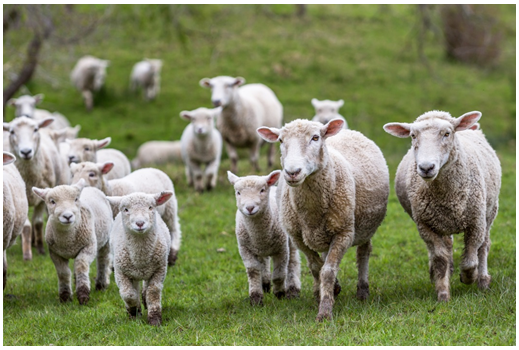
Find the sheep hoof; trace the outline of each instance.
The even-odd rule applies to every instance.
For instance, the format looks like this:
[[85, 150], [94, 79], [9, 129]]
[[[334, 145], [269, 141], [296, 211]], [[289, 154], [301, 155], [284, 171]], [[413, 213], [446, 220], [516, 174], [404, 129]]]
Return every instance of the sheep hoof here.
[[320, 302], [319, 309], [319, 311], [317, 317], [316, 316], [316, 321], [320, 322], [324, 320], [324, 319], [331, 320], [332, 318], [333, 301], [330, 298], [326, 297]]
[[32, 260], [32, 252], [30, 249], [28, 252], [24, 252], [23, 255], [23, 260], [28, 261]]
[[152, 312], [148, 313], [148, 323], [152, 326], [160, 326], [162, 322], [162, 317], [161, 312]]
[[491, 281], [491, 276], [489, 275], [485, 275], [487, 276], [480, 276], [478, 279], [478, 288], [481, 290], [486, 290], [489, 288]]
[[81, 305], [86, 305], [89, 300], [89, 296], [90, 292], [89, 288], [86, 286], [81, 286], [77, 288], [77, 293], [80, 306]]
[[285, 297], [286, 294], [285, 291], [277, 291], [279, 292], [275, 292], [274, 294], [277, 299], [281, 299]]
[[460, 281], [465, 284], [469, 284], [468, 285], [472, 284], [476, 281], [477, 277], [477, 267], [473, 268], [467, 269], [462, 269], [460, 275]]
[[262, 288], [265, 293], [270, 293], [271, 289], [271, 283], [269, 282], [262, 284]]
[[437, 298], [438, 298], [438, 302], [448, 302], [450, 300], [450, 296], [448, 291], [441, 291], [443, 292], [439, 292]]
[[105, 283], [97, 282], [96, 281], [95, 289], [99, 291], [101, 291], [107, 289], [107, 285]]
[[178, 251], [170, 251], [169, 255], [168, 256], [168, 266], [174, 266], [178, 257]]
[[72, 301], [72, 297], [70, 292], [66, 291], [59, 294], [60, 302], [63, 303], [67, 302]]
[[292, 299], [299, 298], [300, 290], [294, 286], [290, 286], [287, 291], [286, 296], [287, 299]]
[[133, 319], [139, 316], [143, 316], [142, 315], [140, 307], [133, 306], [128, 308], [127, 309], [130, 319]]
[[342, 289], [339, 283], [338, 279], [335, 279], [334, 290], [334, 297], [337, 297], [340, 293]]
[[40, 255], [45, 255], [45, 250], [42, 244], [41, 246], [39, 245], [38, 244], [37, 250]]
[[368, 300], [367, 299], [369, 295], [369, 285], [365, 284], [359, 284], [357, 287], [357, 298], [362, 301]]
[[254, 292], [250, 294], [250, 302], [252, 306], [263, 306], [263, 295], [259, 293], [255, 292]]

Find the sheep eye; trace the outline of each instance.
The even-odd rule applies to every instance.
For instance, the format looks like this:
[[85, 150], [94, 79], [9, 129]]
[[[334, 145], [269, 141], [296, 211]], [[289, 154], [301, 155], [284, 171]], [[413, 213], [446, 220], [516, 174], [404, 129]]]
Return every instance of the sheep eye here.
[[282, 139], [279, 139], [279, 142], [282, 143], [283, 143]]
[[124, 208], [124, 212], [129, 212], [128, 208]]
[[240, 192], [238, 191], [235, 193], [238, 195], [240, 195]]
[[416, 139], [416, 135], [415, 134], [411, 134], [412, 139]]
[[318, 135], [314, 135], [312, 138], [312, 141], [318, 141], [319, 140], [319, 136]]
[[149, 210], [152, 210], [154, 208], [151, 206], [149, 206]]
[[55, 203], [56, 202], [52, 199], [50, 199], [50, 203], [54, 205]]
[[11, 129], [10, 134], [14, 135], [15, 133], [13, 129], [12, 131]]
[[263, 187], [260, 192], [260, 193], [264, 193], [265, 191], [265, 190]]
[[448, 132], [447, 133], [446, 132], [444, 136], [447, 137], [451, 134]]
[[89, 177], [93, 178], [94, 176], [95, 178], [95, 173], [94, 172], [90, 172], [89, 175]]
[[90, 148], [89, 147], [85, 147], [84, 150], [86, 151], [90, 151]]
[[75, 201], [76, 202], [78, 202], [78, 198], [76, 196]]
[[35, 127], [34, 132], [38, 132], [38, 128], [36, 128]]

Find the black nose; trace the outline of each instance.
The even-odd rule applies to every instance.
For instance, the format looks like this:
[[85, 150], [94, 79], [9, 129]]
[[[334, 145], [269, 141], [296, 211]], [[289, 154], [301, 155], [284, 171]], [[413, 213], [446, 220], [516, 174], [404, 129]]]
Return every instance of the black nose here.
[[136, 224], [139, 228], [142, 228], [143, 224], [144, 226], [144, 221], [137, 221]]
[[20, 153], [26, 157], [27, 157], [32, 153], [32, 149], [23, 149], [19, 151], [21, 152]]
[[252, 214], [253, 209], [254, 211], [254, 206], [247, 206], [246, 208], [250, 214], [251, 212]]
[[285, 169], [285, 172], [291, 177], [295, 177], [300, 174], [300, 173], [302, 169], [300, 168], [299, 168], [292, 172], [289, 172], [289, 171]]
[[221, 104], [221, 100], [212, 100], [212, 102], [215, 107], [219, 107]]
[[70, 219], [71, 219], [73, 215], [71, 214], [63, 214], [62, 216], [68, 221], [70, 221]]
[[431, 163], [424, 163], [419, 165], [419, 169], [423, 172], [427, 174], [435, 168], [435, 164]]

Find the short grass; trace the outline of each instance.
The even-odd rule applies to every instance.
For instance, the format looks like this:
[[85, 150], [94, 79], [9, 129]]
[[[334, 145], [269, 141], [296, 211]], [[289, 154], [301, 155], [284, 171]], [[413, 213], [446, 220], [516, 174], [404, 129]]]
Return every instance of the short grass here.
[[[451, 283], [452, 301], [439, 305], [428, 275], [427, 252], [411, 219], [404, 213], [392, 189], [387, 216], [373, 239], [373, 252], [370, 262], [370, 298], [366, 303], [355, 300], [356, 274], [354, 251], [347, 251], [338, 274], [343, 290], [335, 305], [333, 322], [316, 323], [317, 306], [311, 295], [312, 280], [303, 257], [301, 297], [297, 300], [278, 300], [267, 294], [264, 307], [250, 307], [247, 294], [247, 279], [234, 236], [235, 198], [225, 175], [230, 161], [224, 157], [216, 190], [200, 195], [187, 188], [181, 164], [161, 168], [174, 180], [184, 241], [177, 265], [168, 271], [163, 296], [163, 327], [148, 327], [145, 317], [134, 321], [128, 319], [114, 279], [106, 292], [92, 292], [88, 306], [79, 306], [77, 301], [64, 305], [59, 303], [55, 270], [47, 254], [24, 262], [19, 244], [8, 251], [8, 279], [3, 301], [3, 345], [430, 345], [516, 345], [516, 239], [515, 81], [510, 78], [515, 71], [515, 6], [499, 7], [505, 33], [502, 63], [495, 68], [486, 70], [444, 61], [440, 39], [428, 35], [426, 51], [437, 77], [432, 77], [417, 59], [411, 29], [415, 16], [414, 6], [310, 6], [306, 19], [294, 18], [292, 5], [258, 6], [176, 6], [115, 6], [109, 22], [102, 25], [95, 34], [76, 47], [46, 47], [37, 76], [28, 86], [32, 93], [46, 93], [42, 108], [57, 110], [82, 127], [80, 136], [94, 138], [113, 137], [112, 145], [132, 157], [140, 143], [153, 139], [178, 139], [185, 125], [178, 116], [180, 111], [209, 105], [209, 93], [197, 85], [202, 76], [242, 75], [250, 82], [262, 82], [272, 87], [285, 107], [285, 120], [312, 117], [311, 97], [346, 100], [341, 110], [350, 125], [377, 142], [388, 160], [391, 178], [410, 141], [393, 138], [383, 132], [381, 126], [388, 121], [411, 121], [426, 110], [443, 109], [457, 116], [471, 110], [483, 111], [482, 127], [501, 159], [503, 174], [499, 214], [493, 226], [489, 268], [493, 280], [489, 292], [459, 283], [459, 263], [463, 242], [461, 234], [455, 237], [455, 272]], [[68, 73], [78, 56], [88, 53], [112, 60], [105, 89], [96, 97], [94, 112], [85, 113], [79, 94], [68, 85]], [[149, 104], [126, 92], [131, 64], [145, 56], [165, 59], [160, 97]], [[23, 31], [4, 35], [4, 65], [17, 65], [15, 51], [24, 41]], [[242, 152], [238, 175], [253, 173]], [[76, 11], [103, 11], [103, 6], [78, 6]], [[180, 31], [170, 25], [180, 12]], [[266, 173], [265, 156], [260, 163]], [[7, 109], [8, 121], [13, 112]], [[91, 277], [96, 273], [92, 264]]]

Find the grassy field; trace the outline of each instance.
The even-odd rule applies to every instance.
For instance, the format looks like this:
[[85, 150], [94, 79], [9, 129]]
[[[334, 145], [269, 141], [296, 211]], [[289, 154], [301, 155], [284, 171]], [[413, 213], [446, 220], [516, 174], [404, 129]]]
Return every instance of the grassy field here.
[[[387, 216], [373, 239], [373, 253], [370, 260], [370, 298], [366, 303], [355, 300], [356, 278], [355, 251], [346, 252], [338, 275], [343, 289], [335, 305], [333, 322], [316, 323], [317, 306], [311, 294], [312, 279], [307, 266], [302, 266], [302, 294], [300, 300], [278, 300], [268, 294], [262, 309], [249, 306], [247, 278], [237, 247], [234, 231], [235, 198], [224, 172], [231, 167], [225, 154], [216, 191], [199, 195], [187, 187], [182, 165], [172, 165], [161, 168], [173, 179], [178, 199], [183, 241], [177, 265], [168, 271], [163, 294], [163, 327], [148, 327], [145, 317], [134, 321], [129, 320], [113, 278], [107, 292], [92, 292], [88, 306], [79, 306], [77, 301], [64, 305], [59, 303], [56, 272], [48, 256], [34, 255], [33, 261], [23, 262], [20, 243], [6, 252], [10, 270], [3, 300], [3, 345], [516, 345], [516, 240], [515, 67], [515, 5], [498, 6], [504, 34], [501, 64], [489, 70], [445, 61], [440, 38], [429, 32], [424, 47], [434, 73], [430, 74], [417, 57], [413, 25], [417, 18], [414, 6], [336, 5], [310, 5], [306, 18], [295, 18], [293, 5], [251, 6], [130, 6], [115, 6], [109, 19], [78, 46], [45, 46], [36, 77], [27, 87], [32, 94], [45, 93], [42, 108], [61, 111], [74, 124], [82, 125], [80, 136], [99, 139], [111, 135], [112, 145], [133, 158], [139, 145], [146, 140], [178, 139], [187, 123], [181, 120], [178, 112], [210, 105], [210, 93], [197, 85], [200, 78], [221, 75], [244, 76], [248, 83], [261, 82], [273, 88], [284, 107], [285, 121], [314, 116], [310, 98], [344, 100], [341, 110], [351, 128], [361, 131], [379, 145], [387, 159], [392, 181], [398, 164], [410, 142], [386, 135], [381, 126], [390, 121], [410, 122], [427, 110], [443, 109], [457, 116], [474, 109], [483, 112], [481, 127], [500, 156], [503, 172], [499, 214], [491, 231], [492, 245], [488, 262], [493, 281], [487, 293], [461, 283], [458, 277], [463, 235], [455, 236], [454, 253], [455, 272], [451, 284], [452, 301], [444, 304], [437, 303], [433, 285], [429, 282], [427, 250], [410, 218], [405, 213], [391, 189]], [[79, 93], [70, 86], [68, 75], [78, 57], [86, 53], [112, 60], [104, 90], [96, 97], [93, 112], [85, 112]], [[164, 59], [161, 94], [150, 104], [127, 92], [131, 65], [144, 57]], [[4, 66], [16, 67], [29, 39], [23, 30], [4, 34]], [[244, 153], [240, 154], [239, 176], [253, 173]], [[76, 6], [76, 11], [103, 12], [104, 6]], [[260, 164], [266, 174], [265, 149]], [[6, 120], [11, 120], [14, 112], [8, 108]], [[96, 267], [93, 263], [90, 274], [93, 279]]]

